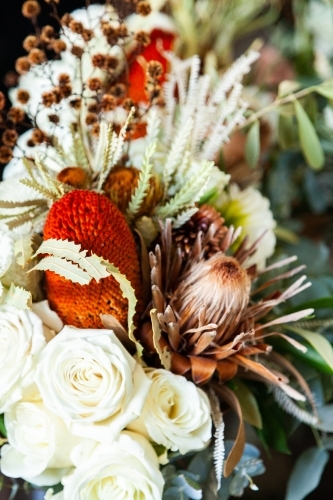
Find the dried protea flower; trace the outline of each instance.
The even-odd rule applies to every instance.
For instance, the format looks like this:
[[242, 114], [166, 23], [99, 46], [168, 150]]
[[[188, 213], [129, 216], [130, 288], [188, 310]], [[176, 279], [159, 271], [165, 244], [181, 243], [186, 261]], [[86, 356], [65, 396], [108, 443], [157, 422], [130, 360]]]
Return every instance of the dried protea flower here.
[[[125, 275], [135, 290], [136, 296], [140, 299], [141, 288], [140, 269], [134, 238], [126, 222], [125, 218], [113, 203], [103, 195], [92, 191], [74, 190], [63, 197], [52, 205], [45, 224], [44, 233], [44, 240], [53, 238], [72, 241], [81, 245], [82, 249], [87, 250], [89, 254], [93, 253], [114, 264]], [[65, 323], [82, 328], [104, 328], [99, 314], [112, 314], [126, 329], [127, 323], [127, 301], [123, 296], [117, 281], [111, 276], [102, 280], [98, 283], [94, 280], [88, 285], [82, 286], [49, 271], [45, 271], [46, 291], [51, 308], [55, 310]]]
[[16, 143], [16, 141], [18, 137], [18, 135], [16, 131], [12, 129], [6, 129], [2, 136], [2, 141], [5, 146], [13, 147]]
[[30, 96], [29, 92], [23, 89], [18, 89], [16, 96], [17, 99], [19, 103], [24, 104], [25, 104], [29, 101], [30, 97]]
[[37, 37], [33, 35], [28, 35], [23, 42], [23, 48], [28, 52], [30, 52], [33, 48], [37, 48], [39, 44], [38, 38]]
[[35, 0], [28, 0], [23, 3], [22, 8], [22, 12], [23, 16], [29, 18], [33, 18], [37, 16], [40, 12], [40, 7], [39, 3]]
[[22, 75], [26, 73], [30, 70], [31, 66], [31, 64], [28, 59], [27, 57], [21, 57], [17, 59], [15, 63], [15, 68], [17, 72], [18, 73]]
[[[127, 167], [119, 166], [112, 169], [103, 187], [106, 194], [117, 206], [122, 212], [125, 212], [134, 193], [138, 183], [140, 172], [139, 170], [133, 167]], [[149, 215], [156, 206], [163, 196], [162, 184], [156, 176], [152, 176], [150, 180], [150, 188], [137, 215]]]
[[73, 166], [71, 167], [67, 167], [57, 174], [57, 179], [62, 182], [78, 189], [84, 189], [88, 187], [88, 183], [89, 181], [87, 173], [80, 167]]
[[[153, 305], [157, 313], [150, 328], [147, 322], [140, 332], [140, 338], [148, 354], [157, 350], [162, 359], [166, 359], [172, 371], [191, 377], [196, 384], [206, 383], [216, 374], [221, 382], [228, 380], [244, 369], [254, 372], [259, 380], [282, 386], [284, 378], [278, 375], [262, 362], [250, 358], [264, 353], [268, 361], [272, 347], [264, 342], [265, 336], [273, 334], [265, 330], [272, 324], [280, 324], [297, 320], [310, 314], [313, 310], [307, 310], [283, 317], [271, 322], [263, 319], [273, 308], [307, 287], [305, 275], [284, 291], [268, 295], [256, 303], [253, 298], [258, 291], [264, 290], [271, 282], [252, 290], [250, 299], [250, 288], [257, 275], [255, 266], [245, 267], [246, 260], [255, 250], [255, 245], [247, 250], [245, 241], [233, 256], [225, 255], [234, 241], [235, 235], [233, 229], [229, 229], [221, 244], [221, 251], [206, 260], [203, 243], [207, 237], [199, 234], [189, 254], [182, 256], [181, 249], [177, 249], [172, 237], [171, 223], [167, 222], [161, 236], [162, 246], [157, 245], [155, 252], [150, 254]], [[301, 266], [281, 275], [285, 278], [292, 276], [305, 266]], [[273, 267], [282, 266], [294, 260], [289, 258]], [[156, 338], [152, 343], [153, 335], [152, 328], [160, 338], [157, 345]], [[160, 333], [156, 332], [156, 320], [159, 328]], [[214, 238], [214, 230], [209, 237]]]
[[[202, 205], [198, 211], [191, 218], [187, 223], [174, 231], [174, 240], [183, 253], [189, 254], [200, 232], [203, 236], [203, 246], [205, 250], [205, 256], [210, 257], [221, 250], [221, 246], [229, 229], [225, 226], [223, 217], [214, 208], [209, 205]], [[211, 234], [215, 234], [212, 238]]]

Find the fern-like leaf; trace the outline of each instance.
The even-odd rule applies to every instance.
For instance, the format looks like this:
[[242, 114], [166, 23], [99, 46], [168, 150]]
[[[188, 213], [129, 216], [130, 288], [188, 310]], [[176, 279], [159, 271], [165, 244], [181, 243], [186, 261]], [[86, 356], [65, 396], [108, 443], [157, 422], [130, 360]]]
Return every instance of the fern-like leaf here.
[[275, 400], [282, 409], [287, 413], [288, 413], [301, 422], [308, 424], [306, 425], [314, 426], [318, 421], [318, 417], [312, 414], [301, 408], [281, 389], [277, 386], [272, 386], [272, 392]]
[[223, 419], [223, 415], [220, 408], [220, 403], [218, 398], [215, 392], [211, 388], [208, 393], [211, 409], [211, 413], [213, 422], [215, 429], [214, 437], [215, 439], [213, 455], [215, 472], [217, 483], [217, 492], [221, 486], [221, 482], [223, 471], [223, 466], [225, 454], [224, 439], [224, 431], [225, 425]]
[[172, 225], [174, 229], [180, 228], [182, 226], [200, 209], [197, 207], [189, 207], [180, 213], [177, 217], [173, 219], [173, 223]]

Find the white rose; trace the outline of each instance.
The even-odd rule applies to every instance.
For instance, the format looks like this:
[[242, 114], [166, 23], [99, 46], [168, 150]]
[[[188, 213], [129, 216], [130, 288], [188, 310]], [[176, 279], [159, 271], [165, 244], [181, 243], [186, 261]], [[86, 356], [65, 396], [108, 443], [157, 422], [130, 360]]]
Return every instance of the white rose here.
[[71, 435], [62, 419], [48, 410], [44, 405], [39, 396], [35, 396], [27, 401], [22, 401], [13, 406], [10, 411], [5, 413], [5, 421], [8, 437], [9, 445], [4, 445], [1, 450], [2, 457], [1, 462], [1, 472], [10, 477], [19, 477], [38, 485], [52, 485], [57, 484], [73, 465], [69, 455], [74, 446], [78, 445], [80, 438]]
[[44, 325], [38, 315], [31, 311], [20, 310], [14, 307], [5, 305], [0, 305], [0, 371], [1, 375], [0, 394], [0, 413], [7, 411], [13, 403], [15, 403], [22, 398], [22, 390], [32, 383], [36, 362], [37, 356], [52, 336], [52, 332]]
[[145, 435], [156, 443], [174, 451], [178, 450], [183, 454], [196, 449], [201, 449], [207, 444], [211, 437], [212, 424], [210, 414], [210, 405], [207, 395], [193, 383], [186, 380], [184, 376], [174, 374], [164, 369], [153, 369], [147, 368], [146, 372], [152, 383], [142, 412], [139, 418], [130, 424], [128, 428]]
[[49, 409], [65, 419], [71, 421], [71, 429], [73, 433], [103, 442], [112, 442], [122, 429], [140, 414], [151, 383], [141, 367], [126, 350], [111, 330], [80, 330], [66, 325], [63, 330], [51, 341], [41, 354], [37, 368], [35, 380], [38, 386], [45, 404]]
[[123, 432], [111, 447], [101, 443], [96, 447], [88, 458], [81, 459], [76, 463], [77, 467], [71, 475], [63, 478], [62, 482], [64, 486], [61, 497], [51, 497], [49, 493], [47, 498], [54, 498], [66, 500], [129, 500], [133, 499], [156, 500], [161, 500], [164, 483], [162, 475], [159, 470], [157, 457], [151, 445], [144, 437], [131, 432]]

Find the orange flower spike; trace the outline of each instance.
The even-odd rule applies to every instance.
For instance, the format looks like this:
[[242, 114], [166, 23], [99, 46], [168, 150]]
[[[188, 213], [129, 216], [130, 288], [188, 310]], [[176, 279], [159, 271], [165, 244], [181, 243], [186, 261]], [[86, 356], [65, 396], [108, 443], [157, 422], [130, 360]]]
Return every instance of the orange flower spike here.
[[[162, 46], [165, 51], [170, 50], [175, 39], [175, 34], [170, 32], [163, 31], [162, 29], [154, 29], [149, 33], [150, 37], [150, 42], [140, 53], [140, 57], [134, 60], [129, 67], [129, 83], [130, 81], [128, 96], [135, 102], [147, 102], [148, 100], [145, 90], [146, 82], [146, 71], [144, 66], [139, 61], [143, 58], [146, 62], [157, 61], [161, 63], [163, 67], [163, 71], [165, 74], [167, 67], [167, 62], [161, 52], [159, 44]], [[165, 80], [164, 73], [159, 83], [163, 83]], [[131, 53], [127, 59], [131, 60]]]
[[[45, 240], [53, 238], [72, 241], [79, 245], [90, 254], [94, 253], [118, 267], [121, 273], [125, 275], [132, 285], [139, 299], [141, 290], [140, 267], [134, 239], [132, 234], [123, 215], [113, 203], [105, 196], [92, 191], [76, 190], [67, 194], [52, 205], [45, 224], [44, 235]], [[112, 314], [126, 329], [128, 304], [126, 299], [122, 295], [119, 285], [112, 276], [102, 279], [98, 283], [94, 280], [83, 286], [66, 279], [50, 271], [45, 271], [46, 291], [51, 308], [56, 311], [65, 324], [71, 325], [82, 328], [104, 328], [99, 314]]]

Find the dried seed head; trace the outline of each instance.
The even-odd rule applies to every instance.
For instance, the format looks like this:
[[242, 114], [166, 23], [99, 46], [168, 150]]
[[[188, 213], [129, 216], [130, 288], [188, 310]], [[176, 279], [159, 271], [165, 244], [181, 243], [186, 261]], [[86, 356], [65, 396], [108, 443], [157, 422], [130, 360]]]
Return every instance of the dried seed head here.
[[104, 69], [109, 70], [118, 68], [117, 67], [119, 62], [117, 57], [110, 55], [106, 55], [105, 57], [104, 66], [103, 64]]
[[73, 32], [77, 34], [82, 35], [83, 31], [84, 31], [84, 27], [82, 23], [73, 19], [71, 19], [68, 26]]
[[19, 123], [23, 121], [25, 116], [25, 115], [24, 111], [20, 108], [14, 107], [12, 107], [9, 111], [6, 117], [14, 123]]
[[93, 91], [97, 91], [103, 88], [103, 85], [101, 79], [94, 77], [95, 78], [90, 78], [87, 83], [89, 89]]
[[58, 77], [58, 81], [60, 85], [70, 84], [70, 76], [66, 73], [61, 73]]
[[105, 61], [105, 57], [103, 54], [97, 53], [99, 54], [94, 54], [92, 57], [92, 63], [94, 67], [102, 68], [104, 65]]
[[27, 57], [21, 57], [16, 60], [15, 67], [16, 71], [21, 75], [25, 74], [26, 73], [30, 70], [31, 64], [28, 59]]
[[2, 141], [5, 146], [13, 147], [15, 144], [18, 137], [18, 135], [16, 131], [12, 129], [6, 129], [2, 136]]
[[57, 54], [65, 51], [67, 47], [65, 41], [59, 39], [57, 40], [53, 40], [52, 43], [52, 48]]
[[97, 122], [98, 120], [98, 115], [94, 113], [88, 113], [85, 121], [87, 125], [91, 125]]
[[73, 45], [72, 50], [71, 48], [71, 53], [75, 56], [79, 58], [81, 58], [83, 54], [84, 51], [83, 48], [82, 48], [78, 46]]
[[70, 23], [73, 19], [73, 17], [69, 14], [67, 13], [63, 15], [60, 22], [61, 22], [61, 25], [66, 26], [68, 27]]
[[40, 13], [41, 9], [39, 3], [35, 0], [28, 0], [23, 3], [22, 8], [22, 12], [23, 16], [27, 18], [31, 18], [35, 17]]
[[20, 102], [22, 104], [26, 104], [29, 100], [30, 99], [30, 95], [29, 92], [23, 89], [18, 89], [16, 97], [19, 103]]
[[0, 162], [1, 164], [5, 164], [9, 162], [12, 159], [13, 155], [12, 149], [7, 146], [1, 146], [0, 149]]
[[43, 104], [45, 107], [49, 107], [53, 104], [57, 104], [59, 103], [61, 99], [61, 95], [58, 88], [54, 88], [54, 89], [48, 92], [43, 93], [42, 96], [42, 100]]
[[94, 34], [93, 30], [89, 29], [84, 29], [82, 35], [83, 38], [85, 42], [89, 42], [94, 36]]
[[83, 189], [87, 188], [88, 178], [86, 172], [80, 167], [72, 166], [74, 167], [67, 167], [59, 172], [57, 179], [61, 182], [65, 183], [71, 186], [79, 189]]
[[162, 64], [158, 61], [154, 60], [148, 62], [146, 71], [148, 76], [153, 79], [155, 80], [159, 80], [163, 75], [163, 68]]
[[66, 85], [61, 85], [59, 88], [59, 93], [60, 91], [61, 98], [65, 98], [69, 97], [72, 93], [72, 86], [69, 84], [64, 84]]
[[27, 57], [28, 57], [29, 62], [33, 65], [35, 65], [40, 64], [46, 61], [46, 57], [45, 52], [37, 48], [35, 48], [31, 50]]
[[39, 44], [38, 38], [37, 37], [33, 35], [28, 35], [23, 42], [23, 48], [28, 52], [30, 52], [33, 48], [37, 48]]
[[50, 122], [56, 125], [59, 123], [60, 119], [58, 115], [56, 114], [51, 114], [47, 116], [49, 117], [48, 118]]
[[151, 7], [149, 2], [145, 0], [141, 0], [143, 1], [138, 2], [136, 8], [137, 15], [138, 14], [144, 16], [148, 16], [151, 12]]
[[180, 318], [180, 326], [185, 329], [192, 328], [197, 321], [198, 315], [198, 311], [204, 309], [205, 313], [205, 324], [214, 323], [221, 327], [223, 323], [229, 322], [240, 316], [248, 304], [251, 284], [251, 280], [247, 273], [235, 258], [226, 256], [221, 253], [219, 253], [207, 260], [194, 264], [189, 272], [182, 280], [175, 292], [173, 304]]
[[121, 98], [125, 95], [126, 91], [126, 88], [124, 84], [118, 83], [117, 84], [111, 87], [109, 91], [109, 93], [113, 96], [117, 98]]
[[47, 138], [45, 134], [39, 129], [34, 129], [32, 133], [31, 140], [34, 145], [40, 144], [44, 142]]
[[43, 27], [41, 31], [41, 39], [44, 43], [48, 43], [53, 39], [55, 35], [55, 31], [53, 27], [49, 25], [47, 25]]
[[135, 38], [134, 36], [136, 42], [145, 47], [150, 44], [151, 39], [148, 33], [143, 31], [139, 31], [135, 34]]
[[108, 94], [105, 94], [102, 98], [100, 103], [102, 111], [106, 112], [111, 111], [114, 109], [115, 109], [117, 103], [115, 98], [112, 96]]
[[6, 102], [6, 100], [4, 95], [0, 90], [0, 110], [4, 109]]
[[82, 103], [82, 99], [80, 98], [75, 98], [70, 101], [69, 104], [72, 108], [76, 110], [80, 110]]

